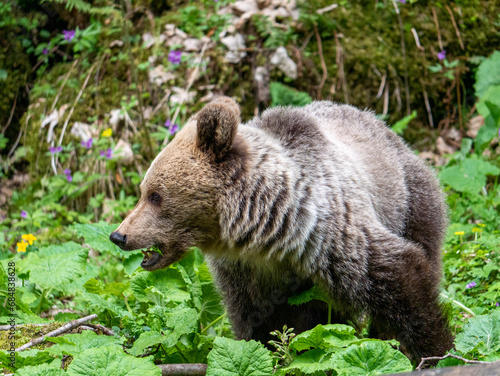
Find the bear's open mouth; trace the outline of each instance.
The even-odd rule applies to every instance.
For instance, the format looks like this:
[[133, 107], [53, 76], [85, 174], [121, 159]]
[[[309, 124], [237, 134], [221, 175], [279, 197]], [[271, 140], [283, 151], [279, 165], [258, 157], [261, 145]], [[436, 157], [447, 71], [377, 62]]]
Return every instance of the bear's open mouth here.
[[159, 248], [158, 246], [154, 246], [149, 248], [145, 251], [144, 250], [142, 251], [144, 255], [143, 261], [141, 263], [141, 267], [146, 268], [150, 267], [154, 265], [159, 261], [161, 257], [161, 253], [159, 252]]

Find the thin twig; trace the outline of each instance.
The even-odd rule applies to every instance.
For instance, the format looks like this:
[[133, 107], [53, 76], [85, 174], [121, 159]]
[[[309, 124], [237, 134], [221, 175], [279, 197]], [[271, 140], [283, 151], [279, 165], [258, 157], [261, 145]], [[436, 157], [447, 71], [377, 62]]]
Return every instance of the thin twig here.
[[432, 112], [430, 104], [427, 93], [425, 84], [423, 80], [420, 80], [423, 89], [424, 101], [428, 116], [429, 123], [432, 129], [434, 126]]
[[1, 133], [4, 134], [5, 132], [9, 126], [12, 120], [16, 106], [17, 102], [18, 95], [19, 91], [17, 91], [15, 97], [14, 103], [12, 108], [11, 111], [9, 118], [6, 123], [6, 124], [3, 128]]
[[421, 46], [419, 39], [418, 34], [415, 28], [411, 28], [411, 31], [414, 37], [417, 48], [421, 51], [425, 51], [425, 48]]
[[436, 26], [438, 37], [438, 42], [440, 49], [440, 50], [444, 50], [444, 47], [442, 42], [440, 29], [436, 12], [434, 7], [432, 5], [431, 9], [433, 14], [434, 22]]
[[59, 89], [55, 99], [51, 107], [50, 113], [52, 113], [55, 108], [56, 105], [61, 93], [69, 78], [74, 68], [78, 62], [78, 59], [76, 59], [73, 63], [73, 64], [69, 70], [64, 80]]
[[185, 375], [194, 376], [202, 376], [206, 375], [207, 364], [197, 363], [191, 364], [163, 364], [157, 365], [161, 370], [163, 376]]
[[99, 324], [95, 324], [87, 323], [86, 325], [92, 328], [100, 330], [104, 333], [103, 334], [110, 336], [114, 336], [115, 334], [112, 330]]
[[455, 29], [456, 34], [458, 38], [460, 46], [461, 46], [462, 50], [465, 50], [465, 48], [461, 38], [460, 32], [455, 21], [453, 14], [451, 10], [447, 4], [445, 4], [445, 6], [447, 9], [450, 15], [452, 23]]
[[80, 319], [74, 320], [64, 325], [57, 329], [31, 341], [23, 345], [14, 351], [22, 351], [39, 344], [43, 342], [50, 337], [55, 337], [75, 328], [88, 321], [94, 320], [98, 317], [96, 313], [91, 315], [87, 316]]
[[[198, 75], [200, 65], [201, 65], [204, 54], [208, 45], [208, 42], [205, 42], [200, 53], [199, 62], [190, 76], [188, 80], [188, 83], [185, 90], [181, 103], [178, 103], [176, 110], [173, 117], [171, 121], [173, 125], [174, 124], [176, 120], [182, 105], [184, 104], [184, 102], [188, 96], [189, 90], [196, 79]], [[168, 131], [167, 133], [164, 140], [162, 144], [164, 147], [167, 143], [169, 138]]]
[[323, 53], [321, 38], [317, 27], [315, 24], [313, 25], [316, 38], [318, 45], [318, 50], [320, 58], [323, 74], [322, 73], [322, 78], [318, 86], [317, 87], [317, 99], [321, 99], [322, 95], [321, 94], [322, 89], [326, 81], [328, 74], [326, 65]]
[[397, 16], [400, 30], [401, 38], [401, 46], [403, 55], [404, 71], [405, 97], [406, 95], [406, 110], [408, 116], [411, 112], [410, 101], [410, 93], [408, 79], [408, 68], [406, 51], [404, 33], [404, 28], [401, 15], [398, 7], [395, 1], [396, 0], [392, 0], [393, 5], [396, 11]]
[[342, 45], [340, 43], [338, 34], [334, 32], [334, 36], [336, 45], [336, 63], [338, 68], [337, 77], [341, 83], [344, 96], [344, 100], [345, 104], [349, 104], [349, 96], [347, 82], [345, 75], [344, 64], [344, 58]]
[[442, 293], [440, 293], [440, 297], [441, 296], [445, 298], [448, 299], [453, 303], [463, 309], [468, 313], [472, 315], [472, 316], [476, 316], [476, 314], [471, 310], [467, 307], [461, 303]]
[[421, 370], [421, 368], [425, 363], [426, 361], [431, 360], [442, 360], [451, 357], [462, 361], [468, 364], [489, 364], [493, 362], [478, 361], [476, 360], [471, 360], [449, 353], [444, 356], [440, 357], [429, 357], [421, 358], [421, 361], [416, 370]]

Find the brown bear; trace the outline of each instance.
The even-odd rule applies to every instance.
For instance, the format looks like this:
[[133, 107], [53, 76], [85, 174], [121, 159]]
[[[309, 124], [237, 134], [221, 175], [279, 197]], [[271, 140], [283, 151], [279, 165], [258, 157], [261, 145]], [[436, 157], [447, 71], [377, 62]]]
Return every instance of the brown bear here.
[[[435, 176], [401, 139], [370, 112], [325, 101], [318, 101], [301, 108], [281, 107], [270, 109], [248, 123], [240, 124], [240, 109], [233, 100], [223, 97], [207, 105], [194, 116], [154, 160], [141, 185], [141, 197], [136, 207], [110, 236], [111, 240], [125, 250], [148, 248], [141, 266], [150, 271], [166, 267], [179, 260], [190, 247], [199, 247], [204, 252], [222, 294], [236, 338], [268, 342], [271, 331], [287, 325], [300, 333], [328, 320], [326, 304], [314, 301], [298, 306], [289, 306], [287, 299], [316, 285], [321, 286], [334, 302], [336, 321], [343, 322], [369, 316], [371, 320], [370, 335], [381, 338], [396, 338], [413, 361], [428, 356], [441, 356], [452, 347], [453, 338], [438, 298], [441, 273], [441, 247], [447, 221], [443, 196]], [[158, 247], [162, 254], [152, 251], [151, 247]]]

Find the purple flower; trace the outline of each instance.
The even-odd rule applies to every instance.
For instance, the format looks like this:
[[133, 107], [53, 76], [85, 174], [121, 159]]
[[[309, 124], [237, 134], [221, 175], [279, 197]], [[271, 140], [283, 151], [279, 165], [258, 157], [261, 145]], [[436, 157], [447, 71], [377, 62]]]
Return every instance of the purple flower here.
[[498, 302], [497, 301], [495, 305], [498, 307], [500, 306], [500, 303]]
[[62, 151], [63, 150], [62, 146], [57, 146], [59, 147], [49, 147], [49, 150], [51, 154], [54, 154]]
[[71, 170], [67, 169], [66, 169], [63, 171], [65, 175], [70, 175], [71, 174]]
[[167, 129], [169, 129], [171, 135], [174, 135], [179, 129], [179, 128], [178, 124], [172, 124], [171, 120], [167, 120], [164, 125]]
[[477, 285], [475, 281], [472, 282], [466, 285], [466, 289], [470, 289], [476, 287]]
[[406, 4], [406, 0], [397, 0], [401, 3]]
[[182, 52], [179, 50], [172, 50], [174, 51], [170, 51], [168, 58], [168, 59], [171, 63], [175, 65], [179, 65], [181, 62]]
[[106, 159], [111, 159], [112, 157], [112, 150], [113, 149], [109, 148], [106, 150], [101, 150], [100, 152], [100, 156], [103, 157], [108, 158]]
[[22, 210], [20, 214], [21, 217], [23, 218], [27, 218], [27, 212], [24, 210]]
[[91, 148], [93, 143], [93, 140], [94, 139], [90, 138], [86, 141], [81, 141], [81, 145], [86, 148], [89, 149]]
[[63, 30], [64, 39], [68, 41], [71, 41], [75, 36], [75, 30]]
[[50, 52], [49, 51], [47, 48], [44, 48], [42, 51], [43, 54], [46, 55]]
[[443, 50], [442, 51], [437, 54], [439, 55], [437, 55], [439, 60], [444, 60], [446, 57], [446, 52], [447, 51]]
[[69, 183], [70, 182], [71, 182], [73, 178], [72, 177], [70, 174], [67, 174], [66, 177]]

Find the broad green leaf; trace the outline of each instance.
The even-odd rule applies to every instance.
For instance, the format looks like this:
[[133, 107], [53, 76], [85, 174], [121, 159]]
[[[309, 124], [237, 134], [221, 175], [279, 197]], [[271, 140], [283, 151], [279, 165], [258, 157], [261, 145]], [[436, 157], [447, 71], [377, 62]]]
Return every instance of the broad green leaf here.
[[398, 134], [403, 134], [403, 132], [407, 127], [411, 120], [415, 119], [418, 113], [414, 110], [411, 114], [406, 116], [402, 119], [395, 123], [391, 128], [392, 130]]
[[[115, 316], [121, 318], [125, 316], [132, 316], [132, 314], [121, 306], [116, 302], [116, 298], [111, 298], [105, 299], [99, 295], [83, 292], [82, 296], [85, 301], [93, 307], [99, 309], [99, 311], [107, 311], [111, 312]], [[112, 300], [115, 299], [115, 301]]]
[[325, 292], [318, 286], [314, 285], [311, 289], [304, 291], [297, 295], [288, 298], [288, 303], [292, 305], [299, 305], [303, 304], [312, 300], [318, 300], [327, 303], [329, 302], [329, 298]]
[[130, 355], [139, 356], [143, 354], [145, 349], [164, 342], [167, 339], [166, 336], [156, 331], [149, 331], [142, 333], [139, 337], [134, 343], [132, 347], [129, 351]]
[[494, 51], [492, 55], [491, 55], [481, 63], [476, 73], [476, 81], [474, 85], [476, 97], [481, 98], [486, 91], [489, 86], [494, 85], [500, 85], [500, 51]]
[[35, 366], [30, 366], [24, 367], [20, 369], [16, 372], [16, 376], [65, 376], [66, 372], [62, 369], [60, 369], [60, 361], [49, 364], [43, 364]]
[[458, 165], [444, 168], [439, 174], [439, 177], [443, 183], [448, 185], [459, 192], [466, 192], [474, 194], [478, 193], [486, 183], [486, 175], [497, 175], [500, 173], [500, 169], [486, 161], [475, 159], [467, 158]]
[[39, 255], [46, 255], [44, 256], [59, 254], [64, 254], [79, 251], [83, 249], [82, 245], [71, 241], [58, 245], [52, 245], [41, 248], [38, 252]]
[[490, 102], [497, 106], [500, 106], [500, 83], [496, 85], [489, 86], [483, 95], [481, 96], [476, 104], [477, 112], [481, 115], [486, 119], [490, 114], [490, 110], [488, 107], [487, 102]]
[[67, 374], [71, 376], [100, 376], [104, 375], [109, 376], [161, 376], [161, 370], [152, 361], [152, 357], [142, 358], [138, 358], [125, 354], [123, 350], [118, 346], [104, 347], [88, 349], [74, 358], [68, 369]]
[[355, 329], [347, 325], [339, 324], [331, 324], [329, 325], [318, 325], [313, 329], [299, 334], [291, 341], [290, 346], [293, 349], [300, 351], [311, 349], [311, 348], [328, 349], [343, 347], [347, 347], [349, 345], [360, 341], [355, 335]]
[[28, 366], [32, 366], [51, 362], [55, 359], [46, 351], [42, 351], [37, 349], [31, 349], [15, 353], [16, 358], [15, 365], [15, 369], [10, 368], [10, 359], [7, 357], [11, 354], [4, 350], [0, 350], [0, 367], [4, 367], [12, 371]]
[[212, 283], [206, 283], [202, 285], [201, 305], [200, 310], [200, 318], [201, 322], [207, 325], [214, 320], [224, 314], [224, 309], [221, 303], [221, 299], [215, 287]]
[[324, 371], [328, 371], [333, 369], [332, 354], [320, 349], [313, 349], [297, 356], [292, 363], [288, 366], [280, 370], [284, 372], [298, 371], [302, 374], [313, 374], [317, 372]]
[[[49, 289], [53, 288], [57, 289], [57, 286], [69, 283], [85, 273], [86, 271], [87, 250], [79, 246], [79, 250], [75, 250], [75, 243], [67, 243], [69, 252], [63, 253], [52, 253], [43, 248], [37, 253], [30, 253], [27, 258], [23, 260], [22, 264], [18, 266], [19, 272], [24, 273], [30, 272], [29, 280], [44, 289]], [[46, 247], [53, 249], [53, 247]]]
[[99, 335], [89, 330], [85, 330], [77, 334], [69, 334], [59, 337], [46, 338], [49, 341], [57, 344], [46, 349], [50, 354], [57, 355], [61, 355], [65, 354], [75, 356], [90, 348], [94, 348], [112, 346], [114, 345], [119, 346], [124, 342], [124, 338], [116, 338], [111, 336]]
[[463, 353], [468, 353], [473, 351], [477, 351], [483, 355], [488, 355], [492, 354], [500, 349], [500, 310], [495, 310], [486, 315], [479, 316], [471, 318], [467, 324], [465, 325], [462, 333], [458, 334], [455, 340], [455, 348]]
[[165, 331], [169, 340], [164, 344], [168, 347], [174, 346], [182, 335], [187, 334], [198, 331], [199, 326], [198, 321], [198, 313], [195, 309], [191, 308], [184, 308], [180, 309], [177, 309], [172, 312], [166, 314], [166, 324], [167, 328]]
[[333, 367], [337, 372], [338, 376], [353, 376], [360, 375], [364, 376], [381, 375], [402, 372], [407, 372], [412, 371], [413, 367], [408, 358], [399, 351], [395, 350], [388, 344], [381, 341], [364, 342], [358, 345], [352, 345], [346, 349], [340, 351], [332, 356], [332, 360], [334, 365]]
[[112, 283], [103, 284], [102, 282], [95, 279], [89, 279], [83, 286], [85, 290], [91, 293], [102, 295], [107, 294], [118, 296], [122, 296], [122, 293], [129, 288], [129, 285], [124, 283], [110, 282]]
[[189, 300], [191, 296], [187, 291], [187, 287], [179, 271], [171, 267], [167, 269], [151, 272], [142, 271], [133, 276], [130, 282], [130, 287], [137, 299], [142, 302], [147, 302], [151, 300], [146, 290], [152, 286], [163, 295], [164, 299], [179, 302]]
[[214, 342], [214, 346], [208, 355], [208, 361], [207, 376], [266, 376], [271, 375], [273, 371], [273, 363], [270, 351], [264, 348], [262, 344], [252, 340], [248, 342], [244, 341], [237, 341], [227, 338], [221, 337], [217, 337]]
[[271, 107], [280, 106], [287, 106], [291, 105], [296, 106], [304, 106], [312, 102], [312, 98], [307, 93], [299, 91], [295, 89], [285, 85], [278, 82], [271, 82], [270, 87], [270, 91], [272, 100]]
[[128, 258], [138, 254], [135, 252], [125, 252], [109, 240], [110, 234], [119, 226], [116, 224], [110, 224], [102, 221], [96, 224], [75, 224], [73, 228], [77, 235], [85, 239], [85, 243], [90, 245], [95, 250], [102, 252], [109, 252], [120, 258]]

